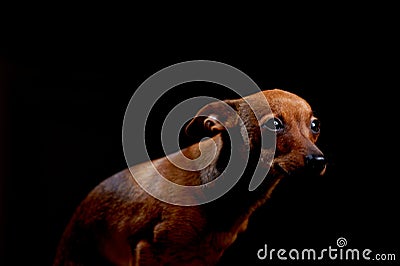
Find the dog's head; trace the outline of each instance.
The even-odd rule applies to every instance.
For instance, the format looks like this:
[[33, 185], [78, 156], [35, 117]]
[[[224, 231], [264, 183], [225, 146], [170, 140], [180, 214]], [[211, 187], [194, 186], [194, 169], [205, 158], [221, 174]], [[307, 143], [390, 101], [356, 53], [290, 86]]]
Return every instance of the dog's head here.
[[[250, 95], [244, 98], [211, 103], [202, 108], [186, 128], [187, 135], [212, 136], [230, 129], [235, 128], [246, 133], [243, 143], [248, 145], [252, 151], [256, 151], [261, 156], [260, 160], [276, 171], [290, 175], [297, 172], [306, 170], [308, 173], [321, 175], [325, 173], [326, 163], [324, 155], [315, 144], [320, 133], [320, 122], [314, 115], [310, 106], [305, 100], [294, 94], [283, 90], [276, 89], [265, 91]], [[271, 137], [275, 138], [275, 150], [274, 157], [270, 166], [271, 146]], [[267, 100], [269, 108], [265, 105]]]
[[326, 168], [326, 160], [323, 154], [315, 144], [320, 134], [320, 121], [314, 115], [310, 106], [305, 100], [294, 94], [281, 90], [276, 90], [263, 91], [263, 93], [268, 102], [272, 112], [261, 119], [260, 124], [261, 130], [272, 131], [276, 133], [276, 145], [275, 154], [273, 162], [273, 167], [278, 168], [287, 174], [291, 174], [296, 172], [305, 170], [310, 174], [323, 175]]

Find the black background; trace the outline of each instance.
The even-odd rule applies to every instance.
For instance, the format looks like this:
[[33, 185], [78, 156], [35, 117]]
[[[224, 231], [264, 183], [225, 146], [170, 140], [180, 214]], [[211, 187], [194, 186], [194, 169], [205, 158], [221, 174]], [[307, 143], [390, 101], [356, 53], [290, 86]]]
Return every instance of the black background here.
[[[242, 234], [221, 260], [221, 265], [285, 264], [276, 259], [272, 261], [258, 261], [255, 252], [265, 244], [272, 248], [325, 248], [335, 246], [337, 237], [346, 237], [349, 248], [368, 248], [380, 253], [395, 253], [400, 260], [398, 238], [398, 168], [397, 100], [398, 80], [392, 67], [391, 32], [373, 28], [374, 22], [339, 25], [332, 21], [318, 28], [315, 20], [303, 25], [294, 25], [277, 30], [260, 22], [254, 23], [262, 28], [253, 31], [251, 26], [235, 27], [222, 23], [211, 34], [201, 25], [179, 33], [174, 31], [185, 21], [179, 21], [171, 26], [144, 27], [139, 20], [130, 28], [123, 22], [100, 22], [97, 18], [84, 23], [58, 25], [53, 28], [42, 28], [52, 24], [52, 19], [39, 24], [26, 23], [17, 30], [11, 30], [0, 58], [2, 95], [1, 102], [4, 164], [1, 183], [2, 237], [2, 258], [13, 261], [4, 265], [50, 265], [63, 230], [77, 205], [96, 184], [126, 167], [121, 140], [121, 129], [125, 109], [136, 88], [152, 74], [173, 64], [189, 60], [205, 59], [226, 63], [246, 73], [263, 89], [281, 88], [295, 93], [307, 100], [316, 112], [322, 123], [319, 145], [329, 160], [327, 174], [319, 179], [287, 180], [276, 190], [271, 200], [254, 214], [247, 232]], [[224, 96], [213, 84], [202, 83], [184, 86], [164, 99], [152, 121], [155, 129], [169, 110], [170, 101], [193, 95]], [[151, 134], [150, 154], [155, 158], [162, 154], [158, 131], [154, 130]]]

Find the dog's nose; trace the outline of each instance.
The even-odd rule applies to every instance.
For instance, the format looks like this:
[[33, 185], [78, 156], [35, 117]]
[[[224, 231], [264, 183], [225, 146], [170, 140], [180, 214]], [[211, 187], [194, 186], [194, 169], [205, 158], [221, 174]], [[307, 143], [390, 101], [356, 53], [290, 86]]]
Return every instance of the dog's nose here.
[[305, 163], [306, 169], [312, 173], [317, 174], [323, 174], [323, 172], [326, 166], [326, 160], [324, 156], [322, 155], [308, 154], [305, 159]]

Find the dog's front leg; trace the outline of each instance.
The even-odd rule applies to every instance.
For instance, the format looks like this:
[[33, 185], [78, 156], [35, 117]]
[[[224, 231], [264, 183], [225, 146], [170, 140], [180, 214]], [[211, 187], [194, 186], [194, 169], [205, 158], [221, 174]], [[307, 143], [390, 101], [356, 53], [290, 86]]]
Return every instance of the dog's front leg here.
[[137, 243], [137, 244], [135, 248], [135, 259], [134, 266], [159, 265], [161, 264], [158, 260], [151, 244], [146, 240], [142, 240]]
[[[176, 264], [178, 263], [173, 256], [185, 246], [180, 244], [187, 241], [184, 239], [193, 234], [191, 234], [187, 232], [188, 230], [183, 228], [186, 224], [182, 224], [179, 226], [176, 225], [180, 222], [167, 220], [156, 225], [153, 230], [153, 239], [149, 240], [143, 239], [138, 242], [134, 248], [135, 260], [135, 266], [160, 265], [168, 265], [172, 262]], [[188, 234], [182, 234], [180, 233], [185, 232], [185, 230]]]
[[[153, 240], [148, 240], [142, 239], [137, 244], [134, 251], [135, 257], [135, 265], [186, 265], [207, 265], [204, 256], [203, 251], [198, 249], [199, 241], [199, 232], [195, 225], [188, 219], [168, 219], [156, 225], [153, 230]], [[185, 216], [183, 214], [178, 217]], [[199, 218], [198, 222], [202, 222]]]

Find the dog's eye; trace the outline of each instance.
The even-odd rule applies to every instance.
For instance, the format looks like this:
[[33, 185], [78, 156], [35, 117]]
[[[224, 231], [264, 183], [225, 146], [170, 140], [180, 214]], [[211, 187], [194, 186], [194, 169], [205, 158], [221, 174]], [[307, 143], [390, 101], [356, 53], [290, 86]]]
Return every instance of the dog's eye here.
[[320, 131], [320, 121], [317, 119], [313, 119], [311, 122], [311, 123], [310, 127], [314, 134], [315, 133], [319, 133]]
[[266, 128], [272, 131], [279, 131], [283, 130], [284, 127], [282, 121], [278, 118], [275, 117], [268, 120], [262, 125], [262, 128]]

